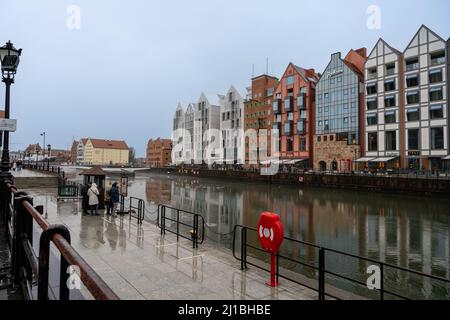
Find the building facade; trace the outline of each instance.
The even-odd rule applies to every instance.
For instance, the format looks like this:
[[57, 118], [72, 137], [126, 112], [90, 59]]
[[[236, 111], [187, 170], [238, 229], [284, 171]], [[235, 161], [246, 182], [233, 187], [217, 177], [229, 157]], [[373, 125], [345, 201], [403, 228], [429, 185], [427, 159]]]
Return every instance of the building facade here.
[[448, 89], [446, 41], [425, 26], [421, 26], [407, 47], [404, 52], [405, 70], [404, 82], [405, 90], [404, 96], [405, 106], [405, 128], [406, 132], [404, 144], [406, 149], [402, 150], [402, 156], [406, 159], [407, 167], [416, 170], [421, 168], [434, 170], [442, 168], [442, 159], [449, 155], [448, 108]]
[[232, 85], [225, 96], [221, 99], [220, 108], [221, 152], [221, 158], [223, 159], [223, 163], [230, 164], [241, 164], [244, 162], [243, 145], [243, 132], [244, 104], [245, 94], [244, 92], [240, 92]]
[[373, 166], [380, 168], [400, 168], [416, 170], [438, 170], [446, 167], [449, 156], [449, 142], [448, 65], [448, 42], [428, 28], [422, 25], [403, 52], [393, 49], [384, 40], [380, 39], [372, 51], [366, 64], [366, 72], [365, 76], [366, 84], [366, 155], [362, 160]]
[[[250, 99], [246, 100], [244, 108], [244, 131], [252, 130], [256, 130], [256, 146], [250, 146], [250, 139], [244, 139], [244, 147], [245, 163], [248, 164], [253, 160], [253, 166], [257, 166], [259, 162], [264, 161], [271, 156], [271, 146], [270, 135], [272, 127], [272, 106], [274, 90], [278, 85], [278, 78], [267, 75], [264, 74], [253, 78], [251, 88]], [[265, 142], [259, 140], [260, 130], [266, 130], [266, 135]], [[267, 150], [267, 155], [260, 155], [259, 152], [260, 148]]]
[[194, 114], [194, 138], [193, 140], [194, 162], [199, 164], [204, 163], [220, 162], [220, 139], [214, 139], [213, 134], [220, 136], [220, 105], [221, 101], [224, 97], [223, 95], [215, 94], [208, 94], [202, 93], [197, 104], [197, 109]]
[[82, 142], [87, 141], [84, 143], [79, 143], [79, 151], [82, 150], [83, 159], [79, 163], [90, 165], [127, 165], [129, 162], [129, 149], [125, 141], [115, 140], [108, 140], [100, 139], [89, 138], [85, 139], [81, 139]]
[[[173, 159], [174, 163], [179, 164], [184, 161], [183, 151], [184, 141], [183, 143], [184, 133], [184, 126], [185, 118], [183, 106], [179, 103], [177, 107], [173, 121], [172, 140], [175, 145], [179, 145], [180, 147], [172, 149], [171, 147], [172, 152], [171, 159]], [[151, 140], [150, 139], [149, 144]]]
[[149, 139], [147, 146], [147, 153], [146, 162], [149, 167], [160, 168], [168, 166], [172, 164], [172, 139], [162, 139], [158, 138], [156, 139]]
[[403, 67], [404, 63], [403, 54], [386, 43], [383, 39], [379, 39], [377, 43], [369, 55], [365, 68], [365, 82], [366, 90], [365, 157], [358, 160], [368, 166], [375, 166], [379, 168], [400, 168], [403, 160], [401, 150], [404, 150], [405, 129], [404, 126], [404, 78]]
[[196, 103], [190, 103], [187, 108], [185, 113], [184, 122], [183, 150], [183, 162], [187, 164], [192, 164], [194, 156], [193, 146], [194, 142], [194, 118], [197, 107]]
[[321, 76], [316, 88], [315, 111], [315, 126], [314, 157], [313, 166], [315, 170], [348, 172], [353, 169], [352, 163], [364, 153], [363, 142], [364, 125], [361, 121], [364, 113], [364, 65], [367, 59], [366, 48], [351, 50], [343, 60], [340, 52], [332, 54], [330, 62]]
[[305, 69], [290, 63], [279, 82], [277, 87], [274, 92], [272, 124], [272, 128], [279, 131], [279, 138], [276, 142], [275, 150], [279, 150], [280, 163], [285, 164], [296, 164], [306, 168], [312, 167], [313, 153], [314, 121], [315, 93], [315, 88], [319, 78], [313, 69]]

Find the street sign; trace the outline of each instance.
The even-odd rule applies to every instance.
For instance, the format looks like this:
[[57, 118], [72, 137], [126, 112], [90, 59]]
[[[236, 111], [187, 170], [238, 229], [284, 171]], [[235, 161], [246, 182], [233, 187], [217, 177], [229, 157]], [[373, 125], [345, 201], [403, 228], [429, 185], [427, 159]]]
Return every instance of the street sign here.
[[0, 131], [4, 131], [15, 132], [16, 130], [17, 120], [15, 119], [0, 119]]

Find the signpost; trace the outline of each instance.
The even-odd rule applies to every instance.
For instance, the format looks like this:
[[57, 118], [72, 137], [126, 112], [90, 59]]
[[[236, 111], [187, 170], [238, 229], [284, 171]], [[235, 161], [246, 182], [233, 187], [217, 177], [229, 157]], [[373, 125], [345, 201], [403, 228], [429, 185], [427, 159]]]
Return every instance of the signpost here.
[[17, 123], [17, 120], [15, 119], [8, 119], [0, 118], [0, 131], [16, 132]]

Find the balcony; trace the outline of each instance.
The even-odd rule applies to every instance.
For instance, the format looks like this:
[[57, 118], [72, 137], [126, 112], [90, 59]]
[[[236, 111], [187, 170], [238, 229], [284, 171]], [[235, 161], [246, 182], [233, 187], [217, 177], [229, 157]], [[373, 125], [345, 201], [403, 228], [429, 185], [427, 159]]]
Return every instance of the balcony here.
[[299, 110], [306, 110], [306, 94], [300, 94], [299, 96], [298, 94], [297, 101], [297, 106]]
[[445, 53], [444, 51], [440, 51], [442, 52], [435, 53], [430, 55], [430, 60], [431, 66], [435, 66], [438, 65], [443, 64], [446, 62]]
[[406, 62], [406, 68], [405, 68], [407, 72], [410, 71], [411, 71], [419, 69], [419, 64], [417, 60], [409, 62]]
[[291, 112], [293, 108], [293, 97], [289, 96], [284, 99], [284, 111], [287, 112]]
[[281, 99], [277, 99], [273, 101], [272, 105], [274, 114], [282, 113], [281, 112]]

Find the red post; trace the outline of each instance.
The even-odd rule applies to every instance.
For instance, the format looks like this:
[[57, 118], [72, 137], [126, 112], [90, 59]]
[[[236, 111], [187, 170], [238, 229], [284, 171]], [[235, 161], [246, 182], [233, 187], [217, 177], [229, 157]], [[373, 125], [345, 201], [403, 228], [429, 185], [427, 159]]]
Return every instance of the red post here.
[[276, 274], [276, 254], [272, 253], [271, 255], [270, 272], [270, 279], [268, 283], [266, 284], [272, 287], [278, 287], [278, 284]]

